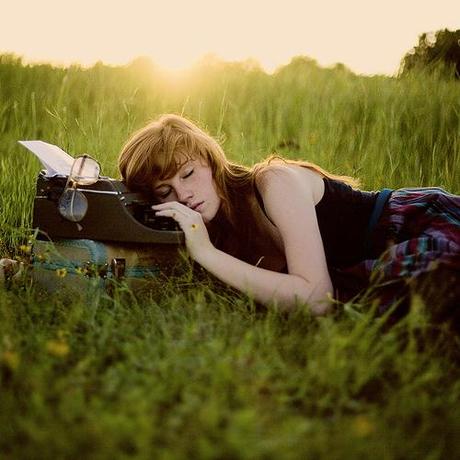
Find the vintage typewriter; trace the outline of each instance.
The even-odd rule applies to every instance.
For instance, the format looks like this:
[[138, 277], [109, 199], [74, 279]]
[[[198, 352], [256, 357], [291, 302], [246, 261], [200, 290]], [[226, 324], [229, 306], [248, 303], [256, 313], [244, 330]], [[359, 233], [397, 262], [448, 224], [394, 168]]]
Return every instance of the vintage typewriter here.
[[51, 238], [88, 239], [103, 241], [141, 243], [182, 244], [185, 238], [173, 219], [156, 217], [151, 209], [152, 199], [144, 194], [131, 191], [120, 181], [100, 175], [101, 170], [98, 162], [86, 154], [74, 158], [55, 145], [40, 141], [19, 141], [19, 143], [36, 155], [44, 168], [38, 175], [33, 212], [33, 227], [39, 230], [39, 235]]
[[[175, 221], [171, 218], [157, 217], [151, 207], [153, 199], [145, 194], [129, 190], [123, 182], [112, 178], [101, 176], [99, 163], [85, 154], [74, 159], [56, 146], [39, 141], [20, 141], [24, 146], [35, 153], [45, 167], [38, 175], [34, 200], [32, 224], [37, 236], [32, 250], [33, 278], [48, 290], [58, 290], [62, 287], [87, 290], [89, 277], [104, 287], [111, 286], [110, 279], [126, 279], [131, 287], [138, 287], [141, 280], [150, 279], [175, 267], [180, 259], [180, 251], [185, 240], [184, 235]], [[66, 274], [61, 281], [55, 274]]]
[[68, 189], [75, 193], [81, 193], [87, 203], [87, 210], [84, 216], [77, 221], [71, 220], [60, 212], [60, 202], [68, 183], [68, 176], [58, 176], [48, 177], [42, 170], [38, 176], [33, 211], [33, 227], [39, 229], [39, 235], [44, 235], [50, 238], [86, 239], [115, 242], [177, 244], [183, 243], [184, 235], [172, 218], [156, 217], [151, 207], [153, 201], [144, 194], [130, 191], [121, 181], [105, 177], [101, 177], [91, 185], [78, 185], [74, 188]]

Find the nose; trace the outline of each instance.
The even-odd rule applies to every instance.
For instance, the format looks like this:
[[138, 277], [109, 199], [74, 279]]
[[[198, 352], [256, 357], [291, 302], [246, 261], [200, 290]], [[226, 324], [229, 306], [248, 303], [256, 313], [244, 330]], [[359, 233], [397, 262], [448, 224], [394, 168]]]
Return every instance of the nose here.
[[192, 198], [193, 194], [192, 190], [188, 187], [181, 184], [176, 186], [176, 190], [177, 199], [180, 203], [185, 204], [186, 204], [191, 201], [189, 200]]

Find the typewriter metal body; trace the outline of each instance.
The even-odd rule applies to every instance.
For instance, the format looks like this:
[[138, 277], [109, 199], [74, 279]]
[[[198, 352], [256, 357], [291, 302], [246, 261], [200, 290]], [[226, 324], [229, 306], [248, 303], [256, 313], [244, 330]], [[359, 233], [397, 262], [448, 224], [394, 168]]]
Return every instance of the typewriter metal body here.
[[88, 202], [88, 210], [81, 222], [73, 222], [61, 216], [58, 209], [58, 202], [67, 184], [67, 176], [58, 176], [48, 177], [43, 170], [38, 176], [33, 211], [33, 227], [39, 229], [39, 239], [46, 237], [50, 239], [87, 239], [111, 242], [159, 244], [182, 244], [184, 240], [184, 235], [172, 218], [156, 217], [151, 209], [152, 200], [143, 194], [130, 191], [123, 182], [107, 177], [102, 177], [94, 184], [85, 186], [79, 185], [77, 189], [84, 194]]

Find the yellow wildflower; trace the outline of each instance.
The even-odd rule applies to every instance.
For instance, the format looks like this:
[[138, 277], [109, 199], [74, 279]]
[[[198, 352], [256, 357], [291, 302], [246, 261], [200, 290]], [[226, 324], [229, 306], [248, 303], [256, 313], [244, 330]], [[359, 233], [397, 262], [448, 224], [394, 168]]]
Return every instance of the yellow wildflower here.
[[66, 356], [69, 352], [69, 347], [67, 343], [65, 341], [61, 340], [49, 340], [46, 344], [46, 348], [49, 353], [54, 356], [61, 357], [62, 357]]
[[367, 416], [363, 415], [358, 415], [353, 422], [353, 428], [356, 436], [361, 437], [367, 437], [375, 431], [375, 427], [371, 420]]
[[58, 268], [60, 269], [56, 269], [56, 275], [61, 278], [64, 278], [67, 274], [67, 269], [65, 268]]
[[85, 275], [89, 272], [88, 271], [86, 267], [77, 267], [76, 269], [76, 273], [80, 275]]
[[20, 245], [20, 247], [19, 248], [22, 253], [26, 254], [30, 254], [31, 252], [31, 246], [29, 245]]
[[19, 355], [16, 353], [12, 351], [7, 350], [3, 352], [2, 356], [2, 360], [7, 367], [11, 370], [15, 370], [18, 366], [20, 361]]

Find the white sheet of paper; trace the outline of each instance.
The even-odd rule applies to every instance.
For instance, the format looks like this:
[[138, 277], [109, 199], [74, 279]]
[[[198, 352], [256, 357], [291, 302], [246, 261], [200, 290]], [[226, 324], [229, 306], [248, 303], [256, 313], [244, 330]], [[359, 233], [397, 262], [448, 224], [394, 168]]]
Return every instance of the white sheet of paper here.
[[17, 141], [22, 145], [35, 154], [46, 170], [46, 176], [65, 175], [69, 175], [74, 160], [75, 159], [57, 146], [52, 144], [37, 140], [31, 141]]

